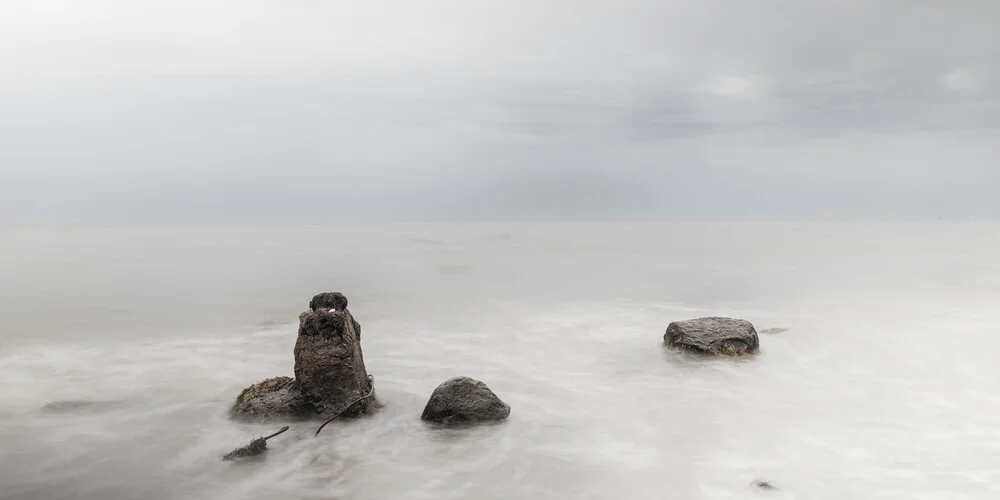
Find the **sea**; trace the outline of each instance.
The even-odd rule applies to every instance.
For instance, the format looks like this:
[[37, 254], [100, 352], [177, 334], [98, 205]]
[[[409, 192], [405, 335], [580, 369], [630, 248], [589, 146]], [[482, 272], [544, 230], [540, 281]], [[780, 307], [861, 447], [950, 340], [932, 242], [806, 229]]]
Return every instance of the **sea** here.
[[[1000, 491], [1000, 223], [984, 221], [878, 222], [811, 222], [172, 223], [0, 225], [0, 500], [221, 500], [758, 499], [998, 499]], [[226, 414], [241, 389], [267, 377], [292, 374], [298, 316], [315, 293], [342, 291], [363, 329], [362, 348], [382, 409], [371, 417], [333, 422], [314, 438], [317, 422], [239, 423]], [[450, 429], [427, 426], [418, 417], [435, 386], [456, 375], [480, 379], [513, 408], [509, 419], [499, 424]], [[760, 333], [761, 352], [749, 358], [700, 358], [672, 351], [662, 344], [669, 322], [707, 316], [746, 318]], [[257, 460], [221, 461], [222, 454], [289, 424]]]

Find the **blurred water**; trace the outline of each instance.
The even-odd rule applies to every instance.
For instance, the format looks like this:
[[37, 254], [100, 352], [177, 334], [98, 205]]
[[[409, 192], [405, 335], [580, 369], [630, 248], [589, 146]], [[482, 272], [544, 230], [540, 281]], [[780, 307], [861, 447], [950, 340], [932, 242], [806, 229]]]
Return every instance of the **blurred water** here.
[[[879, 224], [678, 223], [674, 224], [453, 224], [4, 227], [0, 247], [0, 494], [3, 499], [550, 499], [721, 499], [742, 498], [851, 499], [996, 498], [1000, 490], [1000, 399], [995, 395], [1000, 306], [1000, 224], [943, 223]], [[313, 439], [314, 424], [297, 424], [271, 443], [266, 459], [237, 464], [218, 461], [223, 453], [282, 426], [230, 423], [225, 411], [242, 387], [265, 377], [291, 374], [296, 317], [315, 292], [343, 290], [363, 328], [365, 357], [385, 409], [372, 418], [330, 426]], [[748, 318], [760, 329], [787, 327], [788, 331], [761, 337], [762, 353], [752, 360], [692, 360], [662, 349], [662, 333], [669, 321], [713, 314]], [[502, 425], [444, 432], [426, 427], [417, 418], [435, 385], [457, 374], [482, 379], [514, 409]], [[66, 400], [98, 400], [102, 405], [42, 413], [44, 404]], [[767, 493], [748, 486], [757, 477], [781, 488]]]

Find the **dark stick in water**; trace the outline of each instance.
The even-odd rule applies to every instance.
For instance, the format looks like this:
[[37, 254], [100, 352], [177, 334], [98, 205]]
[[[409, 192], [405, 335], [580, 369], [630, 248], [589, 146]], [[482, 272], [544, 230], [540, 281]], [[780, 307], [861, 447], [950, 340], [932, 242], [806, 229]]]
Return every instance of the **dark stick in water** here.
[[285, 426], [278, 431], [270, 435], [263, 438], [265, 441], [276, 436], [281, 434], [289, 429], [289, 426]]
[[281, 434], [289, 429], [289, 426], [285, 426], [278, 431], [268, 436], [255, 439], [245, 446], [234, 450], [224, 456], [222, 460], [230, 460], [258, 455], [267, 450], [266, 441], [269, 439]]
[[371, 397], [374, 391], [374, 377], [369, 374], [368, 379], [370, 386], [370, 390], [368, 394], [361, 397], [352, 402], [339, 412], [334, 415], [327, 420], [319, 427], [313, 437], [317, 437], [321, 430], [329, 423], [338, 417], [354, 405], [363, 400], [369, 397]]

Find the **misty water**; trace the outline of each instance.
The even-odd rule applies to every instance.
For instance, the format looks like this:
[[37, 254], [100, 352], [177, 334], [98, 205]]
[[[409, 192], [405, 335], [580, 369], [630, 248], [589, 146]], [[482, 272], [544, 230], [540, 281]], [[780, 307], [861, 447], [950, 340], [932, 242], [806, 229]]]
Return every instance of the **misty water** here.
[[[1000, 494], [1000, 363], [1000, 224], [985, 222], [841, 223], [430, 224], [5, 226], [0, 243], [0, 497], [4, 499], [628, 499], [902, 499], [997, 498]], [[223, 454], [285, 424], [243, 424], [228, 420], [227, 411], [242, 387], [274, 375], [291, 375], [298, 316], [315, 292], [343, 291], [363, 329], [364, 358], [385, 408], [370, 418], [333, 423], [314, 439], [315, 423], [297, 423], [270, 443], [265, 458], [238, 463], [219, 461]], [[761, 354], [750, 359], [693, 359], [664, 349], [661, 338], [668, 322], [711, 314], [750, 319], [761, 333]], [[429, 428], [418, 418], [434, 386], [456, 374], [482, 379], [513, 409], [502, 424], [455, 430]], [[780, 488], [766, 492], [750, 486], [760, 478]]]

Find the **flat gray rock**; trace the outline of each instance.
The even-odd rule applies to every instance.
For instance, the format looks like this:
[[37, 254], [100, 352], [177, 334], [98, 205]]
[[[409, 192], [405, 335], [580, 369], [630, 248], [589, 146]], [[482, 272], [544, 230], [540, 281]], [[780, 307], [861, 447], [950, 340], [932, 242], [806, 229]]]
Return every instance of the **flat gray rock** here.
[[669, 346], [714, 355], [744, 355], [757, 353], [759, 349], [759, 341], [757, 333], [753, 325], [748, 321], [740, 319], [717, 317], [702, 318], [673, 322], [669, 324], [664, 335], [664, 343]]
[[434, 390], [423, 412], [421, 420], [444, 424], [455, 424], [485, 422], [493, 422], [503, 420], [509, 416], [511, 408], [490, 390], [483, 382], [467, 377], [455, 377], [441, 384]]

